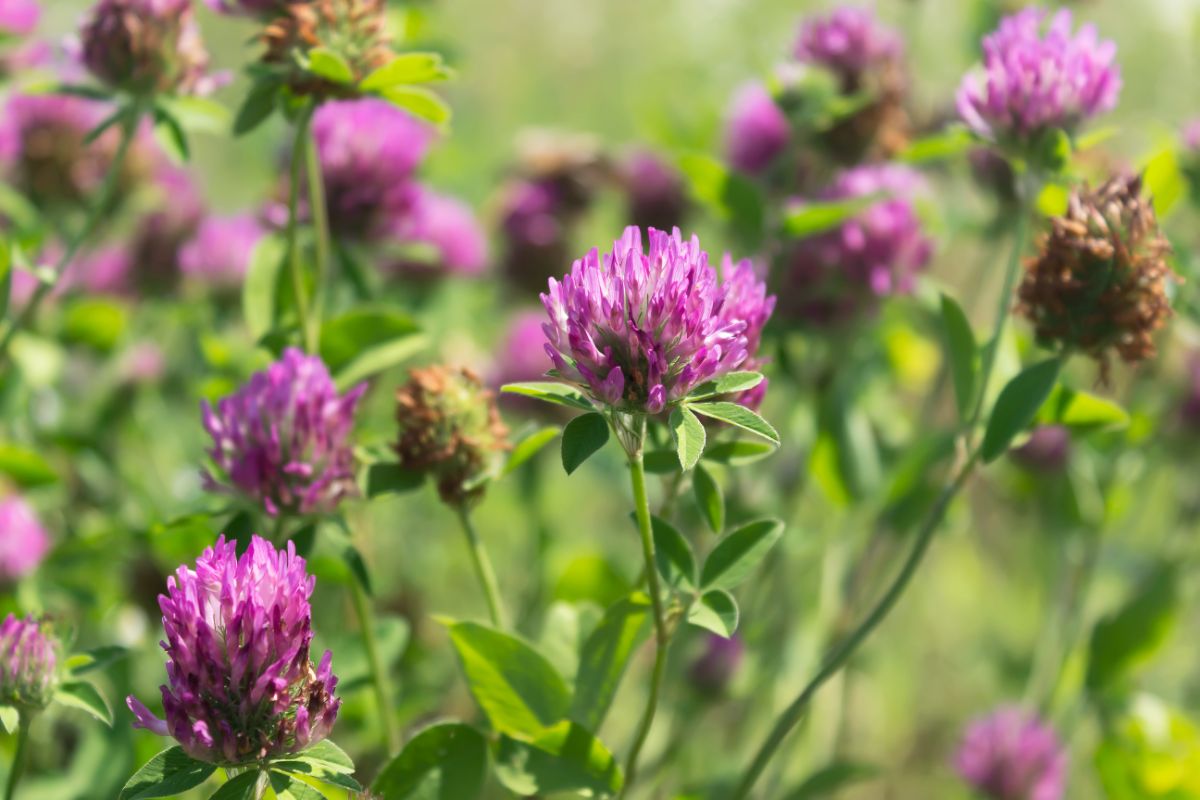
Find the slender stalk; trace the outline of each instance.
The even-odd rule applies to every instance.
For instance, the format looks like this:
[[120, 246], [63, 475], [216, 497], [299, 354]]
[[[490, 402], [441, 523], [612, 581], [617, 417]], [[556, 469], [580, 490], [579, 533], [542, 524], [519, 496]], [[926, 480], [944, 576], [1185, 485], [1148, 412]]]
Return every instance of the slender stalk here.
[[468, 510], [464, 507], [459, 507], [458, 514], [463, 530], [468, 542], [468, 548], [477, 577], [484, 592], [493, 626], [502, 630], [507, 627], [506, 616], [500, 596], [498, 585], [492, 565], [485, 548], [475, 529]]
[[[951, 503], [965, 485], [980, 459], [979, 445], [975, 444], [940, 494], [922, 523], [908, 556], [892, 583], [867, 616], [829, 655], [820, 669], [779, 717], [741, 781], [731, 800], [745, 800], [786, 737], [805, 715], [817, 690], [840, 670], [893, 609], [916, 573]], [[970, 443], [981, 417], [988, 387], [996, 360], [996, 355], [1012, 303], [1012, 296], [1028, 232], [1028, 206], [1023, 202], [1017, 210], [1013, 247], [1007, 265], [993, 333], [984, 351], [979, 392], [972, 415], [964, 429], [964, 440]], [[1030, 180], [1022, 199], [1036, 197], [1035, 183]]]
[[638, 759], [653, 723], [665, 670], [669, 633], [667, 629], [655, 562], [655, 552], [642, 449], [639, 445], [629, 455], [630, 472], [635, 504], [635, 510], [642, 546], [647, 589], [650, 594], [654, 618], [656, 650], [649, 695], [633, 744], [627, 757], [624, 772], [624, 783], [619, 798], [625, 798], [636, 780]]
[[401, 747], [400, 733], [395, 721], [391, 687], [386, 670], [381, 658], [375, 636], [370, 602], [365, 589], [355, 578], [352, 582], [352, 597], [359, 624], [362, 641], [367, 656], [382, 725], [385, 735], [385, 743], [389, 755], [397, 753]]
[[310, 133], [306, 154], [306, 166], [309, 194], [310, 215], [315, 235], [316, 245], [315, 263], [316, 267], [316, 276], [310, 320], [311, 328], [305, 332], [309, 351], [315, 351], [318, 345], [322, 314], [330, 261], [331, 241], [327, 208], [319, 155], [315, 142]]
[[[311, 332], [309, 307], [300, 248], [298, 242], [298, 212], [301, 180], [306, 158], [306, 152], [309, 148], [310, 130], [314, 107], [310, 104], [302, 110], [297, 121], [291, 156], [288, 209], [288, 220], [286, 228], [287, 256], [294, 295], [299, 326], [306, 349], [314, 353], [316, 346]], [[315, 212], [310, 208], [310, 214]]]
[[16, 748], [7, 782], [4, 796], [5, 800], [13, 800], [16, 788], [24, 770], [26, 752], [31, 722], [29, 711], [22, 710], [18, 724]]
[[129, 108], [121, 125], [121, 138], [100, 188], [99, 195], [89, 209], [84, 223], [78, 234], [70, 239], [54, 267], [52, 280], [40, 280], [33, 294], [16, 317], [6, 327], [0, 341], [0, 370], [4, 366], [12, 340], [18, 332], [33, 321], [41, 304], [61, 281], [82, 247], [96, 232], [110, 207], [126, 160], [142, 116], [143, 101], [135, 99]]

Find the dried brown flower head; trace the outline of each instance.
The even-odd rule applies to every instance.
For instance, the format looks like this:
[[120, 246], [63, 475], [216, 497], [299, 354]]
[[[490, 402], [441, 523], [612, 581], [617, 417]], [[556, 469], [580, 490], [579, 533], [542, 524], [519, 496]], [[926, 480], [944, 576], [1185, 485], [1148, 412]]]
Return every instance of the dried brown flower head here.
[[1141, 194], [1142, 179], [1137, 176], [1114, 177], [1094, 191], [1085, 187], [1072, 193], [1066, 215], [1052, 219], [1052, 227], [1041, 243], [1039, 256], [1029, 262], [1018, 295], [1018, 311], [1032, 322], [1039, 342], [1046, 346], [1086, 353], [1101, 363], [1102, 379], [1106, 379], [1112, 351], [1131, 364], [1153, 357], [1157, 353], [1152, 336], [1172, 315], [1167, 290], [1168, 280], [1179, 280], [1166, 262], [1171, 247], [1160, 231], [1151, 202]]
[[437, 365], [410, 371], [410, 381], [397, 391], [397, 419], [401, 435], [396, 448], [401, 466], [406, 469], [429, 473], [435, 477], [441, 499], [451, 506], [460, 507], [482, 496], [485, 487], [472, 483], [485, 469], [491, 454], [508, 449], [508, 432], [499, 415], [493, 392], [485, 387], [478, 376], [469, 369]]
[[[263, 57], [264, 63], [283, 69], [287, 74], [288, 85], [296, 94], [322, 97], [357, 97], [356, 84], [376, 69], [390, 62], [394, 57], [387, 32], [384, 0], [309, 0], [288, 5], [279, 16], [268, 24], [262, 35], [267, 50]], [[352, 81], [337, 83], [314, 74], [305, 68], [311, 52], [319, 47], [339, 55], [352, 72]]]

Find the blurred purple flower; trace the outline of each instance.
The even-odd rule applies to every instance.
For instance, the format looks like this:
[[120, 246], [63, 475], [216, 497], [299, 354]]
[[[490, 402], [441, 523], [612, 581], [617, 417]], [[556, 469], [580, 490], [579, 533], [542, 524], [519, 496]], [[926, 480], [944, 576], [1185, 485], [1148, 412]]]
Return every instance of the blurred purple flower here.
[[41, 6], [37, 0], [0, 0], [0, 34], [11, 36], [25, 36], [31, 33], [36, 27], [41, 17]]
[[15, 706], [19, 709], [44, 709], [52, 700], [57, 681], [57, 643], [39, 622], [30, 617], [19, 618], [10, 612], [0, 625], [0, 704]]
[[1200, 153], [1200, 118], [1189, 121], [1184, 127], [1182, 136], [1184, 147], [1193, 154]]
[[639, 150], [630, 154], [621, 166], [621, 178], [626, 197], [628, 222], [635, 227], [669, 230], [682, 224], [688, 204], [685, 180], [679, 171], [652, 152]]
[[729, 638], [711, 634], [706, 637], [704, 651], [692, 663], [687, 673], [693, 687], [703, 694], [716, 697], [724, 693], [735, 676], [744, 658], [745, 647], [743, 641], [735, 635]]
[[[546, 313], [537, 311], [526, 311], [519, 314], [510, 321], [507, 333], [498, 351], [492, 385], [500, 386], [510, 383], [542, 380], [548, 367], [545, 349], [546, 338], [543, 328]], [[501, 399], [522, 399], [512, 395], [502, 395]]]
[[796, 60], [802, 63], [822, 66], [840, 76], [844, 83], [856, 83], [862, 72], [881, 63], [902, 58], [904, 46], [899, 35], [879, 22], [872, 11], [862, 7], [842, 6], [825, 15], [809, 18], [802, 23], [793, 53]]
[[290, 4], [297, 4], [303, 0], [204, 0], [207, 6], [218, 13], [248, 16], [269, 16]]
[[726, 131], [726, 156], [730, 164], [738, 171], [749, 174], [757, 174], [765, 171], [787, 146], [791, 136], [791, 128], [788, 118], [766, 89], [758, 84], [748, 84], [740, 89], [734, 99], [729, 116]]
[[11, 495], [0, 500], [0, 583], [10, 583], [32, 572], [42, 561], [50, 547], [49, 537], [30, 505], [21, 496]]
[[1026, 442], [1010, 452], [1010, 457], [1018, 464], [1032, 471], [1047, 474], [1061, 473], [1070, 459], [1071, 445], [1070, 431], [1063, 425], [1043, 425], [1035, 428]]
[[200, 189], [189, 172], [169, 163], [157, 164], [152, 180], [156, 190], [157, 209], [146, 214], [140, 219], [130, 245], [130, 252], [138, 288], [146, 291], [167, 292], [174, 290], [179, 280], [180, 268], [179, 260], [181, 248], [195, 233], [205, 213], [205, 205]]
[[1048, 129], [1061, 128], [1071, 132], [1085, 120], [1114, 108], [1122, 85], [1119, 67], [1115, 62], [1116, 44], [1098, 38], [1096, 28], [1088, 23], [1072, 34], [1072, 13], [1064, 8], [1051, 16], [1044, 9], [1030, 8], [1002, 19], [998, 29], [983, 39], [983, 71], [969, 73], [963, 80], [957, 95], [958, 112], [966, 124], [981, 137], [1000, 142], [1027, 142]]
[[323, 176], [331, 228], [337, 236], [369, 240], [386, 236], [399, 218], [411, 210], [418, 197], [418, 189], [412, 180], [414, 172], [425, 156], [435, 137], [435, 132], [430, 126], [383, 99], [366, 98], [325, 103], [317, 111], [313, 120], [313, 132]]
[[836, 325], [872, 311], [881, 297], [913, 290], [916, 275], [926, 267], [932, 255], [932, 242], [925, 234], [913, 203], [915, 199], [926, 187], [919, 173], [899, 165], [874, 165], [855, 168], [841, 173], [819, 199], [827, 202], [879, 196], [878, 200], [833, 230], [794, 244], [783, 283], [782, 302], [788, 315], [819, 326]]
[[644, 250], [641, 230], [630, 226], [614, 245], [613, 251], [602, 256], [594, 249], [576, 262], [561, 283], [551, 277], [548, 292], [540, 296], [551, 320], [544, 328], [548, 342], [545, 349], [563, 379], [586, 388], [596, 401], [628, 412], [657, 414], [687, 395], [699, 383], [738, 369], [754, 355], [749, 349], [748, 329], [770, 300], [760, 294], [758, 307], [746, 300], [752, 295], [740, 282], [720, 284], [696, 236], [685, 242], [677, 229], [671, 234], [649, 229], [649, 251]]
[[263, 226], [252, 214], [237, 214], [228, 216], [209, 216], [201, 222], [194, 235], [179, 251], [179, 268], [184, 275], [206, 285], [219, 289], [237, 288], [241, 285], [249, 266], [253, 252], [265, 233]]
[[214, 441], [209, 453], [220, 474], [203, 473], [209, 491], [235, 491], [262, 505], [269, 515], [331, 512], [343, 498], [357, 494], [351, 436], [356, 405], [367, 387], [365, 383], [340, 396], [323, 361], [289, 347], [278, 361], [255, 375], [236, 393], [219, 401], [215, 410], [206, 400], [202, 405], [204, 426]]
[[338, 680], [331, 671], [331, 653], [327, 650], [316, 669], [309, 658], [312, 636], [310, 598], [315, 582], [291, 541], [283, 552], [256, 535], [239, 559], [236, 542], [221, 537], [198, 558], [194, 570], [182, 565], [167, 581], [167, 594], [159, 596], [166, 641], [168, 683], [161, 687], [165, 721], [156, 717], [132, 694], [126, 699], [139, 727], [174, 738], [190, 756], [210, 763], [235, 765], [298, 753], [329, 736], [341, 702], [333, 695]]
[[976, 721], [968, 727], [956, 758], [956, 766], [962, 778], [989, 800], [1060, 800], [1064, 794], [1067, 772], [1067, 756], [1055, 732], [1034, 715], [1015, 708], [1003, 708], [984, 718]]
[[80, 32], [81, 59], [93, 76], [112, 87], [138, 93], [154, 92], [202, 94], [212, 90], [220, 80], [207, 75], [209, 56], [203, 44], [190, 0], [96, 0]]
[[1180, 408], [1180, 412], [1184, 425], [1193, 431], [1200, 431], [1200, 352], [1192, 352], [1187, 361], [1187, 371], [1188, 377], [1187, 386]]
[[420, 187], [410, 211], [396, 222], [394, 236], [403, 243], [429, 246], [432, 251], [434, 262], [430, 264], [404, 260], [393, 266], [398, 272], [418, 275], [445, 274], [464, 276], [477, 276], [487, 267], [487, 246], [486, 237], [472, 209], [461, 200]]
[[[740, 368], [745, 370], [760, 371], [768, 361], [758, 355], [763, 331], [776, 305], [776, 296], [767, 296], [765, 283], [749, 260], [744, 260], [734, 264], [728, 253], [723, 259], [722, 272], [726, 294], [726, 310], [731, 317], [745, 320], [747, 325], [744, 333], [749, 356]], [[758, 385], [729, 399], [757, 411], [763, 402], [768, 386], [768, 381], [765, 377]]]
[[157, 343], [150, 341], [143, 341], [135, 344], [126, 351], [120, 360], [120, 372], [123, 379], [133, 384], [152, 383], [159, 381], [167, 371], [166, 355], [161, 347]]

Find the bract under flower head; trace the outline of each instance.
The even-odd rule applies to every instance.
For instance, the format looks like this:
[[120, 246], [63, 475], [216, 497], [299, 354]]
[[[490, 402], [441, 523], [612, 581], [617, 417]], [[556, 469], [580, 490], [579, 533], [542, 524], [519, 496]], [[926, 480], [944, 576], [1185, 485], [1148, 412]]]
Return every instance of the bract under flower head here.
[[220, 475], [203, 474], [208, 488], [214, 491], [234, 491], [263, 506], [269, 515], [331, 512], [342, 499], [357, 494], [351, 436], [356, 405], [366, 388], [365, 382], [344, 394], [339, 394], [323, 361], [288, 347], [280, 359], [263, 372], [256, 373], [238, 392], [219, 401], [215, 409], [206, 401], [202, 404], [204, 425], [215, 443], [209, 453]]
[[190, 756], [210, 763], [234, 765], [292, 755], [324, 739], [333, 727], [341, 701], [333, 695], [338, 680], [331, 671], [332, 654], [327, 650], [315, 668], [309, 658], [312, 638], [310, 598], [315, 582], [290, 541], [282, 551], [256, 535], [239, 558], [236, 543], [222, 537], [198, 558], [194, 569], [182, 565], [167, 581], [167, 594], [158, 596], [163, 616], [168, 683], [161, 687], [165, 720], [156, 717], [132, 695], [126, 699], [139, 727], [173, 737]]
[[20, 618], [10, 613], [0, 625], [0, 704], [14, 706], [19, 709], [42, 710], [51, 702], [58, 681], [57, 670], [58, 645], [42, 624], [31, 617]]
[[1000, 143], [1028, 143], [1050, 129], [1063, 129], [1070, 133], [1085, 121], [1115, 107], [1121, 87], [1120, 69], [1115, 61], [1116, 49], [1114, 42], [1099, 39], [1095, 26], [1088, 24], [1073, 33], [1071, 11], [1064, 9], [1051, 15], [1043, 9], [1029, 8], [1002, 20], [998, 29], [983, 39], [983, 70], [967, 74], [958, 90], [957, 107], [964, 122], [981, 137]]
[[[285, 1], [276, 4], [276, 15], [270, 19], [262, 34], [262, 39], [267, 48], [262, 61], [283, 76], [291, 90], [297, 94], [321, 99], [355, 97], [360, 94], [356, 87], [362, 79], [395, 58], [390, 48], [384, 0], [307, 0], [292, 2]], [[310, 55], [317, 49], [333, 51], [349, 71], [348, 79], [335, 81], [309, 70]]]
[[771, 300], [762, 294], [749, 292], [739, 280], [721, 284], [696, 236], [685, 242], [677, 230], [670, 234], [653, 229], [648, 230], [649, 250], [644, 249], [640, 229], [631, 227], [615, 243], [612, 251], [601, 256], [595, 249], [574, 263], [571, 272], [560, 282], [550, 278], [548, 292], [540, 296], [551, 320], [543, 327], [548, 341], [546, 349], [560, 377], [587, 390], [596, 402], [624, 412], [657, 414], [682, 399], [700, 383], [741, 368], [750, 357], [751, 323]]

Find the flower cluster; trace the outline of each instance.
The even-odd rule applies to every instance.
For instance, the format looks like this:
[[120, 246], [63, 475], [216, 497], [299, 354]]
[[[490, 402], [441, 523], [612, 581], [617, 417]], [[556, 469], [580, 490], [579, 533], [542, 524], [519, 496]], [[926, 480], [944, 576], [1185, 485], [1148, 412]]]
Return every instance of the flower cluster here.
[[11, 495], [0, 500], [0, 583], [10, 583], [30, 573], [41, 563], [50, 547], [49, 538], [33, 510], [24, 499], [16, 495]]
[[431, 474], [436, 481], [440, 497], [450, 506], [461, 507], [482, 496], [484, 486], [472, 483], [484, 471], [491, 456], [508, 448], [507, 430], [500, 418], [493, 394], [471, 370], [432, 366], [410, 371], [410, 381], [397, 391], [397, 420], [400, 432], [396, 450], [402, 468]]
[[57, 683], [57, 643], [42, 624], [30, 617], [22, 619], [10, 613], [0, 625], [0, 704], [15, 706], [19, 709], [43, 709], [51, 702]]
[[1061, 800], [1065, 789], [1067, 757], [1054, 731], [1032, 715], [1018, 709], [1006, 708], [973, 723], [967, 730], [956, 759], [956, 766], [962, 778], [989, 800]]
[[1060, 10], [1047, 20], [1048, 12], [1032, 7], [1002, 20], [998, 29], [983, 40], [983, 70], [966, 75], [956, 96], [959, 115], [978, 136], [1000, 143], [1027, 144], [1047, 130], [1062, 129], [1071, 132], [1083, 122], [1115, 107], [1121, 86], [1120, 69], [1115, 63], [1116, 45], [1110, 41], [1100, 40], [1093, 25], [1084, 25], [1074, 34], [1070, 10]]
[[366, 387], [364, 383], [344, 394], [339, 394], [323, 361], [291, 347], [269, 369], [255, 374], [238, 392], [219, 401], [215, 410], [206, 400], [203, 404], [203, 424], [214, 441], [210, 455], [221, 477], [205, 472], [206, 487], [213, 491], [232, 490], [263, 506], [269, 515], [331, 512], [343, 498], [356, 494], [353, 453], [350, 439], [356, 406]]
[[[356, 84], [372, 72], [395, 58], [388, 39], [385, 0], [285, 0], [274, 4], [277, 15], [270, 19], [262, 35], [266, 48], [262, 62], [283, 74], [290, 88], [297, 94], [328, 98], [357, 96]], [[310, 72], [307, 67], [312, 52], [319, 49], [331, 50], [336, 53], [350, 70], [350, 81], [335, 82]], [[238, 6], [254, 13], [264, 5], [260, 0], [240, 0]]]
[[1152, 335], [1173, 315], [1167, 293], [1167, 282], [1175, 277], [1166, 260], [1171, 247], [1161, 233], [1151, 204], [1142, 194], [1141, 177], [1114, 177], [1096, 190], [1083, 189], [1072, 192], [1066, 214], [1053, 219], [1051, 230], [1041, 241], [1040, 254], [1029, 263], [1018, 291], [1018, 311], [1032, 322], [1040, 344], [1082, 352], [1098, 360], [1105, 375], [1112, 350], [1129, 364], [1154, 356], [1156, 350]]
[[393, 235], [406, 248], [413, 250], [424, 248], [426, 252], [402, 258], [389, 265], [390, 269], [401, 274], [418, 278], [445, 275], [476, 276], [487, 267], [487, 246], [486, 239], [471, 208], [461, 200], [419, 186], [409, 212], [395, 220]]
[[925, 234], [913, 201], [925, 190], [920, 174], [899, 165], [863, 166], [843, 172], [819, 198], [826, 202], [876, 197], [880, 198], [834, 230], [794, 244], [785, 268], [783, 305], [788, 316], [821, 327], [852, 321], [873, 310], [881, 297], [911, 291], [917, 274], [927, 265], [932, 255], [932, 243]]
[[167, 594], [159, 596], [166, 642], [168, 683], [161, 687], [165, 721], [156, 717], [131, 694], [126, 701], [136, 718], [135, 726], [175, 738], [190, 756], [210, 763], [236, 765], [298, 753], [329, 735], [341, 702], [333, 695], [338, 680], [331, 671], [331, 653], [327, 650], [315, 669], [309, 657], [312, 638], [310, 598], [315, 582], [290, 541], [285, 552], [256, 536], [239, 559], [236, 543], [222, 537], [198, 558], [194, 570], [182, 565], [167, 582]]
[[248, 269], [253, 251], [265, 233], [261, 224], [253, 215], [239, 214], [230, 216], [209, 216], [200, 223], [193, 237], [183, 245], [178, 254], [179, 269], [184, 275], [216, 288], [233, 289], [239, 288]]
[[819, 65], [837, 74], [847, 86], [855, 87], [861, 84], [863, 74], [882, 64], [902, 59], [903, 45], [900, 37], [896, 32], [881, 25], [872, 12], [862, 7], [843, 6], [835, 9], [827, 15], [810, 18], [802, 23], [793, 53], [796, 60], [801, 63]]
[[626, 196], [627, 208], [627, 219], [629, 224], [641, 228], [655, 228], [661, 230], [670, 230], [682, 224], [688, 205], [686, 185], [683, 176], [675, 169], [653, 153], [645, 150], [639, 150], [630, 154], [619, 167], [619, 177]]
[[190, 0], [98, 0], [81, 30], [82, 61], [94, 76], [110, 86], [135, 93], [163, 92], [204, 93], [214, 88], [213, 80], [206, 75], [209, 58], [202, 42]]
[[644, 250], [641, 230], [630, 226], [614, 244], [613, 251], [602, 256], [594, 249], [576, 262], [561, 283], [551, 277], [548, 292], [540, 296], [551, 321], [545, 326], [546, 348], [561, 379], [580, 385], [598, 402], [626, 412], [656, 414], [683, 398], [700, 383], [743, 367], [754, 355], [750, 350], [751, 322], [769, 314], [771, 300], [755, 287], [748, 289], [745, 270], [752, 269], [747, 261], [735, 268], [726, 266], [726, 276], [743, 275], [721, 285], [696, 237], [684, 242], [678, 230], [671, 234], [653, 229], [648, 230], [649, 250]]
[[735, 96], [729, 115], [726, 131], [725, 148], [726, 158], [735, 169], [746, 174], [758, 174], [766, 170], [787, 147], [791, 137], [791, 126], [787, 117], [766, 88], [759, 84], [747, 84]]

